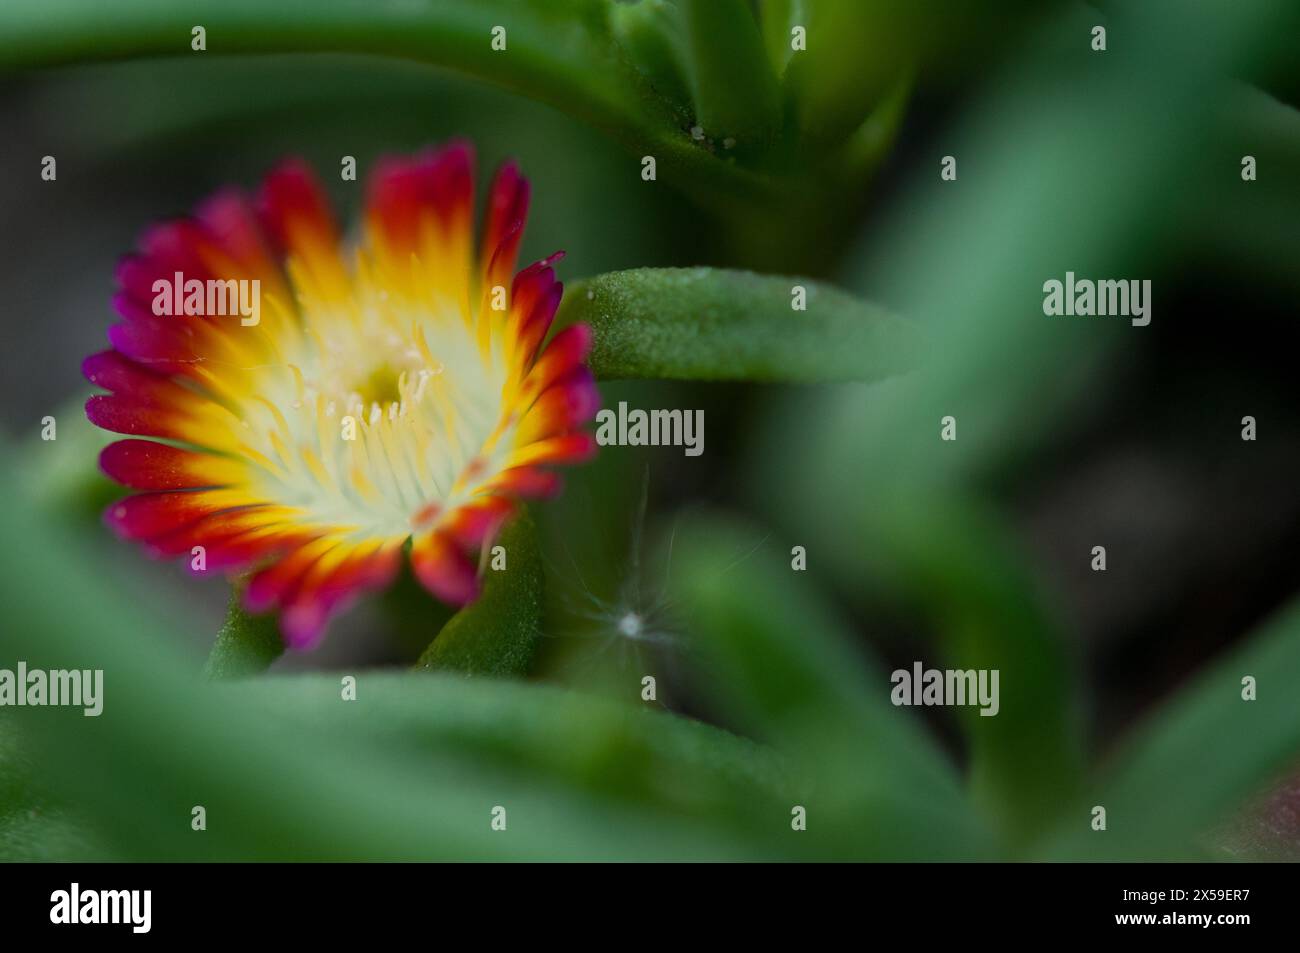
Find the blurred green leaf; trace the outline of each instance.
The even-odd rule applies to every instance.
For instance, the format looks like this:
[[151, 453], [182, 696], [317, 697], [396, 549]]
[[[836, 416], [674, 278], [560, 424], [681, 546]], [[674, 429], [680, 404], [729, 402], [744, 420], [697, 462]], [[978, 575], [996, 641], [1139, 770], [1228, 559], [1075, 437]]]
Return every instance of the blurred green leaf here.
[[690, 52], [691, 77], [696, 118], [707, 138], [726, 149], [725, 139], [733, 139], [733, 147], [743, 151], [760, 151], [771, 144], [779, 130], [781, 114], [777, 85], [767, 58], [759, 28], [749, 4], [742, 0], [681, 0]]
[[504, 570], [486, 569], [483, 591], [479, 598], [451, 618], [420, 657], [416, 668], [430, 670], [450, 670], [469, 675], [522, 675], [527, 672], [537, 648], [541, 633], [541, 618], [544, 602], [544, 575], [534, 523], [527, 512], [521, 512], [502, 532], [494, 544], [504, 548], [506, 561]]
[[[932, 86], [936, 80], [970, 81], [973, 73], [983, 79], [1008, 49], [1018, 49], [1027, 26], [1063, 4], [1058, 0], [814, 0], [803, 5], [796, 23], [806, 29], [806, 50], [789, 53], [784, 82], [808, 156], [841, 145], [901, 80], [921, 71]], [[787, 26], [783, 42], [788, 50], [791, 36]]]
[[[1196, 151], [1196, 162], [1184, 174], [1196, 174], [1203, 185], [1185, 191], [1180, 198], [1176, 216], [1183, 224], [1182, 235], [1212, 260], [1236, 260], [1250, 276], [1262, 273], [1292, 290], [1300, 283], [1300, 272], [1294, 265], [1300, 254], [1300, 230], [1294, 225], [1300, 218], [1300, 111], [1250, 87], [1232, 86], [1213, 105], [1213, 119], [1206, 125], [1204, 146]], [[1256, 160], [1256, 180], [1241, 180], [1242, 160], [1248, 155]]]
[[101, 848], [89, 834], [83, 822], [74, 818], [62, 807], [52, 806], [49, 794], [36, 783], [33, 759], [20, 743], [15, 718], [0, 715], [0, 862], [48, 862], [68, 859], [93, 860], [105, 859]]
[[242, 606], [242, 585], [236, 585], [232, 592], [226, 618], [204, 667], [204, 676], [211, 679], [237, 678], [255, 674], [264, 670], [283, 654], [285, 647], [278, 623], [278, 617], [273, 613], [253, 616], [247, 613]]
[[[1196, 842], [1286, 772], [1300, 763], [1300, 607], [1294, 603], [1242, 646], [1198, 676], [1137, 730], [1114, 757], [1087, 803], [1077, 803], [1070, 820], [1043, 851], [1050, 858], [1194, 859], [1198, 851]], [[1106, 807], [1106, 832], [1091, 831], [1091, 805]], [[1257, 679], [1255, 701], [1242, 699], [1244, 677]]]
[[[626, 859], [753, 858], [768, 850], [758, 822], [788, 831], [787, 820], [766, 795], [776, 777], [771, 759], [753, 745], [678, 718], [533, 686], [414, 673], [360, 675], [356, 701], [343, 701], [336, 676], [209, 683], [195, 678], [190, 658], [178, 648], [183, 620], [166, 625], [106, 579], [71, 540], [23, 504], [0, 508], [0, 596], [13, 623], [0, 628], [0, 655], [24, 658], [32, 668], [98, 668], [104, 671], [103, 713], [88, 719], [79, 708], [16, 708], [15, 722], [41, 756], [41, 785], [76, 802], [118, 856], [125, 858], [293, 859]], [[509, 838], [490, 831], [490, 811], [496, 804], [509, 807]], [[638, 749], [649, 754], [620, 776], [608, 767]], [[190, 829], [192, 806], [207, 809], [207, 831]], [[514, 737], [530, 752], [527, 758], [498, 755]], [[0, 489], [19, 502], [8, 468], [0, 467]], [[400, 712], [419, 723], [394, 731]], [[737, 814], [724, 808], [744, 799], [750, 804]], [[627, 783], [615, 797], [609, 786]]]
[[999, 671], [999, 711], [989, 718], [972, 709], [962, 710], [961, 725], [970, 741], [972, 795], [1011, 844], [1024, 845], [1053, 820], [1077, 793], [1082, 775], [1081, 723], [1065, 635], [1016, 541], [1002, 526], [1001, 518], [971, 502], [945, 497], [903, 494], [878, 498], [856, 525], [858, 546], [871, 553], [861, 566], [883, 580], [887, 589], [908, 598], [932, 622], [945, 668]]
[[[828, 393], [821, 408], [802, 408], [789, 437], [797, 438], [798, 453], [825, 464], [786, 476], [821, 480], [816, 495], [801, 487], [784, 486], [777, 494], [797, 507], [814, 508], [818, 499], [850, 499], [870, 505], [862, 482], [956, 484], [1012, 467], [1069, 426], [1072, 411], [1087, 413], [1086, 388], [1097, 388], [1113, 364], [1104, 359], [1129, 336], [1145, 333], [1122, 322], [1059, 322], [1042, 315], [1042, 281], [1070, 270], [1080, 274], [1158, 274], [1166, 249], [1185, 236], [1176, 209], [1183, 200], [1182, 172], [1205, 148], [1206, 104], [1219, 102], [1228, 71], [1270, 31], [1267, 18], [1244, 17], [1218, 43], [1198, 17], [1188, 21], [1212, 56], [1196, 52], [1202, 45], [1161, 25], [1180, 20], [1162, 3], [1167, 20], [1151, 19], [1142, 3], [1135, 45], [1109, 51], [1105, 70], [1078, 37], [1092, 24], [1086, 12], [1072, 10], [1035, 38], [1022, 62], [995, 80], [966, 118], [945, 137], [960, 169], [957, 183], [940, 182], [935, 165], [920, 168], [898, 213], [878, 227], [843, 282], [897, 308], [937, 343], [922, 371], [892, 393], [873, 393], [878, 404], [864, 407], [860, 392]], [[952, 443], [934, 439], [943, 416], [958, 417], [961, 437]], [[828, 538], [845, 522], [831, 511]], [[1241, 186], [1236, 166], [1220, 170]]]
[[69, 817], [64, 811], [50, 808], [44, 804], [33, 804], [7, 813], [0, 812], [0, 862], [5, 863], [95, 862], [112, 859], [81, 824]]
[[[897, 31], [887, 34], [878, 28], [871, 4], [863, 0], [817, 0], [803, 8], [806, 50], [790, 53], [785, 81], [796, 110], [799, 127], [811, 148], [826, 148], [839, 144], [858, 126], [896, 80], [912, 70], [915, 64]], [[787, 27], [784, 40], [786, 48], [790, 47], [791, 36]]]
[[[696, 268], [688, 269], [637, 269], [606, 274], [574, 283], [565, 293], [558, 324], [586, 321], [595, 333], [590, 365], [599, 379], [652, 378], [802, 382], [877, 379], [911, 369], [919, 357], [920, 341], [909, 323], [831, 286], [801, 278], [759, 275], [750, 272]], [[806, 289], [806, 311], [791, 308], [795, 286]]]
[[680, 8], [667, 0], [641, 0], [635, 3], [616, 3], [611, 9], [611, 21], [614, 34], [658, 94], [676, 107], [682, 120], [689, 120], [691, 113], [691, 94], [688, 87], [687, 42]]
[[[1137, 274], [1160, 265], [1161, 251], [1179, 237], [1171, 226], [1186, 176], [1173, 174], [1201, 154], [1207, 103], [1219, 102], [1228, 71], [1269, 33], [1267, 18], [1243, 16], [1218, 38], [1200, 15], [1172, 34], [1173, 5], [1141, 4], [1125, 27], [1134, 43], [1108, 51], [1105, 70], [1080, 41], [1092, 23], [1082, 11], [1070, 11], [1041, 35], [1017, 68], [999, 78], [962, 127], [948, 135], [963, 170], [956, 183], [941, 183], [932, 168], [922, 170], [899, 219], [885, 227], [851, 283], [875, 289], [942, 343], [915, 375], [886, 385], [822, 393], [789, 409], [768, 443], [768, 507], [783, 528], [807, 533], [827, 547], [828, 567], [846, 591], [863, 592], [863, 574], [930, 617], [952, 663], [1001, 669], [1005, 712], [972, 727], [977, 791], [987, 807], [997, 805], [1006, 830], [1044, 823], [1077, 781], [1078, 743], [1062, 636], [1011, 533], [1001, 529], [985, 483], [995, 474], [1012, 474], [1040, 445], [1065, 438], [1114, 363], [1101, 360], [1126, 336], [1145, 333], [1124, 323], [1062, 323], [1042, 316], [1041, 282], [1070, 270], [1086, 274]], [[957, 439], [940, 440], [940, 426], [947, 415], [956, 420]], [[1221, 174], [1239, 180], [1236, 167], [1223, 164]], [[1189, 35], [1206, 39], [1206, 56]], [[790, 457], [814, 463], [790, 468]]]
[[782, 76], [793, 53], [792, 40], [792, 28], [797, 25], [804, 25], [806, 14], [805, 0], [764, 0], [758, 6], [759, 22], [765, 48], [774, 74], [778, 77]]
[[535, 684], [484, 679], [471, 682], [446, 674], [429, 676], [371, 672], [358, 677], [358, 713], [339, 701], [339, 680], [326, 674], [276, 676], [234, 687], [229, 696], [281, 722], [325, 732], [336, 739], [410, 747], [424, 754], [458, 758], [529, 777], [537, 783], [552, 782], [583, 789], [629, 803], [652, 801], [690, 805], [691, 812], [708, 813], [731, 809], [728, 800], [749, 789], [761, 803], [786, 791], [788, 783], [783, 762], [768, 749], [715, 728], [646, 707], [624, 705]]
[[126, 491], [107, 477], [98, 466], [99, 455], [103, 448], [120, 437], [95, 426], [85, 417], [84, 398], [79, 397], [62, 404], [54, 415], [56, 422], [56, 439], [47, 442], [34, 435], [16, 452], [16, 473], [24, 491], [33, 502], [66, 525], [98, 524], [102, 514], [109, 504], [125, 495]]
[[684, 517], [674, 540], [674, 590], [684, 606], [683, 615], [712, 665], [703, 675], [734, 711], [791, 757], [810, 786], [808, 834], [819, 848], [835, 855], [890, 859], [989, 857], [994, 844], [964, 800], [956, 772], [913, 718], [889, 704], [891, 686], [888, 674], [854, 655], [850, 634], [813, 593], [804, 573], [791, 568], [789, 552], [742, 524], [715, 516]]

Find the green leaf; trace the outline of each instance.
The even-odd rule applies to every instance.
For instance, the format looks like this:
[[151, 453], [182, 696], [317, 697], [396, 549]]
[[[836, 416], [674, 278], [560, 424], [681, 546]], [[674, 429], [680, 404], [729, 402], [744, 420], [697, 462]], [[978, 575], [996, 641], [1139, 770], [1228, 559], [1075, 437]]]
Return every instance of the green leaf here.
[[535, 527], [530, 516], [524, 511], [504, 529], [494, 545], [504, 547], [505, 569], [486, 568], [483, 591], [479, 598], [451, 618], [419, 659], [417, 668], [431, 670], [450, 670], [472, 675], [521, 675], [526, 673], [536, 651], [541, 634], [541, 618], [544, 602], [544, 575]]
[[[903, 78], [922, 70], [932, 89], [943, 79], [967, 83], [973, 73], [983, 79], [1027, 26], [1059, 4], [1059, 0], [920, 0], [812, 0], [801, 5], [797, 24], [806, 28], [806, 50], [789, 54], [784, 80], [804, 140], [802, 146], [809, 156], [840, 146]], [[791, 46], [788, 26], [783, 37], [786, 50]], [[991, 36], [988, 23], [997, 21], [996, 36]]]
[[[805, 6], [803, 27], [806, 31], [807, 50], [790, 54], [784, 82], [795, 105], [800, 131], [817, 149], [837, 146], [864, 120], [889, 87], [905, 73], [909, 64], [901, 61], [897, 38], [875, 30], [877, 14], [862, 0], [818, 0]], [[785, 48], [790, 46], [789, 27], [785, 33]]]
[[[1116, 755], [1087, 803], [1078, 803], [1070, 821], [1043, 851], [1050, 858], [1148, 859], [1152, 857], [1190, 859], [1205, 849], [1200, 839], [1286, 771], [1300, 767], [1300, 611], [1300, 603], [1293, 603], [1242, 647], [1210, 668], [1139, 728]], [[1097, 833], [1090, 828], [1092, 804], [1106, 807], [1107, 831]], [[1244, 676], [1257, 679], [1257, 700], [1247, 702], [1242, 696]]]
[[[700, 809], [723, 810], [732, 806], [716, 798], [750, 788], [761, 799], [787, 791], [784, 766], [771, 750], [718, 729], [648, 707], [631, 707], [537, 684], [489, 679], [464, 680], [450, 674], [426, 675], [369, 672], [358, 676], [358, 712], [339, 702], [338, 678], [319, 674], [276, 676], [232, 687], [227, 698], [277, 721], [318, 731], [345, 742], [353, 739], [373, 745], [393, 744], [522, 774], [539, 783], [563, 783], [631, 802], [648, 798], [691, 803]], [[669, 783], [654, 774], [670, 764], [678, 776]]]
[[777, 84], [765, 51], [758, 24], [745, 0], [684, 0], [682, 5], [690, 50], [692, 82], [697, 121], [708, 138], [725, 149], [724, 138], [735, 139], [734, 147], [759, 151], [772, 143], [780, 127], [781, 115]]
[[0, 862], [44, 862], [107, 859], [81, 819], [75, 819], [61, 806], [52, 804], [48, 793], [34, 782], [37, 759], [21, 744], [16, 719], [0, 714]]
[[242, 586], [237, 585], [232, 592], [226, 618], [204, 667], [204, 676], [210, 679], [239, 678], [259, 673], [269, 667], [285, 650], [276, 614], [250, 615], [241, 607]]
[[804, 0], [765, 0], [758, 8], [760, 27], [765, 47], [773, 72], [779, 77], [783, 74], [794, 51], [792, 45], [792, 27], [805, 24], [806, 10]]
[[999, 671], [999, 710], [991, 718], [965, 708], [960, 723], [970, 742], [972, 794], [1011, 845], [1022, 846], [1056, 820], [1064, 805], [1078, 793], [1082, 775], [1081, 723], [1064, 632], [1014, 539], [1003, 528], [999, 516], [971, 502], [944, 496], [901, 492], [875, 498], [854, 521], [858, 549], [870, 551], [867, 570], [892, 591], [906, 598], [933, 624], [944, 668]]
[[[693, 268], [689, 269], [638, 269], [610, 273], [577, 282], [566, 290], [558, 324], [586, 321], [595, 332], [590, 367], [601, 380], [646, 378], [804, 382], [879, 379], [911, 369], [919, 358], [920, 337], [909, 323], [831, 286], [801, 278], [760, 275], [745, 271]], [[806, 310], [793, 310], [795, 287], [806, 289]]]
[[636, 3], [618, 3], [611, 9], [611, 22], [614, 33], [637, 67], [646, 77], [655, 91], [674, 106], [683, 120], [690, 118], [691, 98], [687, 76], [687, 43], [680, 9], [666, 0], [641, 0]]
[[[1213, 106], [1214, 118], [1204, 131], [1204, 144], [1195, 151], [1198, 161], [1183, 174], [1197, 176], [1198, 186], [1186, 189], [1181, 196], [1177, 216], [1186, 224], [1182, 234], [1194, 242], [1197, 250], [1211, 260], [1233, 260], [1252, 277], [1264, 271], [1282, 287], [1296, 288], [1300, 275], [1293, 264], [1300, 253], [1300, 233], [1293, 225], [1300, 216], [1300, 111], [1250, 87], [1233, 87]], [[1258, 179], [1247, 183], [1239, 177], [1244, 153], [1256, 159]], [[1226, 167], [1238, 171], [1237, 175], [1221, 174]]]
[[811, 590], [804, 574], [791, 569], [789, 550], [735, 521], [714, 516], [684, 519], [674, 538], [674, 592], [684, 607], [684, 615], [711, 665], [705, 672], [711, 692], [720, 693], [734, 712], [789, 755], [809, 784], [821, 830], [810, 824], [808, 834], [822, 850], [845, 857], [958, 859], [990, 856], [994, 843], [965, 802], [955, 770], [913, 718], [889, 704], [891, 685], [887, 672], [859, 656], [841, 622]]

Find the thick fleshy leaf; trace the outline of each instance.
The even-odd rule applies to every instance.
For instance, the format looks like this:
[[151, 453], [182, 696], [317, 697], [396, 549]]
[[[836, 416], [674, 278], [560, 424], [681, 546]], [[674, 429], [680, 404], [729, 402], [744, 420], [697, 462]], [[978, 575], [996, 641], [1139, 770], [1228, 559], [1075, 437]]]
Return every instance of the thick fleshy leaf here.
[[872, 381], [911, 369], [920, 357], [920, 335], [910, 323], [832, 286], [797, 277], [771, 276], [732, 270], [691, 268], [687, 269], [638, 269], [610, 273], [577, 282], [567, 289], [558, 320], [560, 324], [587, 322], [595, 333], [589, 364], [598, 379], [658, 378], [692, 380], [742, 380], [780, 382]]
[[683, 0], [681, 5], [690, 55], [690, 70], [696, 118], [704, 136], [727, 147], [745, 149], [765, 146], [776, 136], [782, 118], [778, 89], [751, 6], [743, 0]]
[[252, 615], [243, 608], [240, 590], [238, 586], [232, 594], [226, 618], [205, 665], [204, 675], [212, 679], [236, 678], [255, 674], [264, 670], [284, 652], [285, 646], [274, 614]]
[[614, 33], [636, 66], [645, 76], [654, 89], [677, 109], [683, 119], [689, 118], [691, 102], [687, 63], [688, 53], [685, 29], [680, 9], [668, 0], [643, 0], [637, 3], [618, 3], [611, 7], [611, 22]]

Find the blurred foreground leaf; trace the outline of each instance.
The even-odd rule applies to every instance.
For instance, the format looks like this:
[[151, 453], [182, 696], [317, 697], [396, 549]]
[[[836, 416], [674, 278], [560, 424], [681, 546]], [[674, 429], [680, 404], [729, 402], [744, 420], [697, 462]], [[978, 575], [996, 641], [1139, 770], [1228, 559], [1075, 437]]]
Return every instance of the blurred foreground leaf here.
[[710, 691], [720, 694], [737, 714], [787, 754], [808, 786], [808, 838], [823, 852], [832, 856], [880, 859], [970, 859], [992, 855], [993, 840], [966, 803], [955, 770], [914, 718], [889, 704], [891, 687], [888, 674], [854, 655], [851, 636], [809, 588], [805, 575], [790, 568], [788, 552], [742, 524], [715, 516], [684, 517], [675, 538], [674, 589], [706, 656], [712, 661]]
[[102, 850], [85, 831], [85, 825], [72, 818], [63, 808], [52, 806], [48, 794], [35, 781], [35, 765], [30, 753], [19, 742], [16, 720], [6, 715], [0, 715], [0, 862], [45, 862], [70, 859], [102, 859]]
[[[1195, 858], [1196, 842], [1300, 761], [1300, 607], [1294, 603], [1239, 649], [1196, 678], [1135, 732], [1111, 763], [1087, 803], [1079, 805], [1046, 852], [1053, 859], [1106, 857], [1120, 859]], [[1107, 831], [1094, 833], [1090, 827], [1092, 804], [1106, 807]], [[1244, 677], [1256, 678], [1256, 700], [1242, 699]]]
[[[831, 286], [804, 279], [709, 268], [683, 269], [636, 269], [606, 274], [574, 283], [566, 292], [559, 317], [561, 325], [583, 320], [593, 326], [594, 342], [589, 365], [601, 379], [650, 378], [795, 382], [878, 379], [911, 369], [919, 357], [920, 341], [908, 322]], [[792, 308], [797, 287], [806, 295], [806, 311]]]
[[477, 600], [454, 615], [420, 657], [416, 668], [431, 670], [450, 670], [472, 675], [522, 675], [528, 670], [541, 636], [541, 618], [544, 602], [544, 576], [535, 527], [529, 513], [521, 512], [501, 533], [495, 544], [505, 549], [506, 569], [486, 569], [483, 591]]
[[[1118, 362], [1109, 353], [1147, 332], [1126, 322], [1061, 322], [1042, 314], [1042, 281], [1054, 276], [1156, 274], [1178, 247], [1189, 169], [1200, 165], [1214, 104], [1220, 103], [1227, 76], [1276, 39], [1268, 16], [1284, 6], [1160, 3], [1127, 4], [1111, 31], [1132, 41], [1107, 52], [1104, 67], [1081, 41], [1094, 21], [1081, 8], [1064, 11], [1028, 45], [1021, 63], [995, 79], [944, 141], [966, 170], [956, 190], [925, 167], [848, 282], [892, 303], [938, 344], [917, 374], [881, 386], [826, 389], [789, 408], [765, 444], [765, 508], [784, 530], [820, 541], [828, 574], [868, 606], [904, 604], [931, 622], [950, 666], [1000, 669], [1004, 708], [997, 717], [969, 720], [974, 793], [1010, 837], [1038, 837], [1077, 796], [1080, 742], [1063, 629], [1046, 600], [989, 484], [1021, 485], [1036, 451], [1065, 445], [1094, 408]], [[1242, 187], [1235, 158], [1216, 168], [1225, 190]], [[941, 428], [950, 420], [954, 439], [941, 439]], [[1157, 308], [1155, 322], [1178, 320]], [[1227, 148], [1249, 151], [1238, 137]]]
[[[207, 683], [195, 677], [191, 659], [179, 649], [182, 621], [163, 622], [111, 583], [91, 558], [18, 496], [8, 468], [0, 468], [0, 488], [15, 504], [0, 509], [0, 594], [10, 623], [0, 629], [0, 657], [25, 660], [31, 668], [103, 669], [103, 713], [89, 718], [77, 707], [14, 708], [13, 724], [41, 755], [40, 786], [78, 808], [119, 857], [167, 859], [628, 859], [750, 858], [777, 853], [770, 839], [788, 828], [777, 767], [770, 754], [745, 741], [676, 717], [535, 686], [409, 673], [359, 675], [356, 701], [344, 701], [336, 675]], [[510, 837], [500, 837], [488, 825], [494, 805], [508, 808]], [[207, 811], [207, 831], [196, 833], [189, 824], [196, 804]]]
[[55, 415], [57, 440], [43, 441], [36, 434], [15, 449], [15, 472], [23, 490], [34, 503], [68, 526], [99, 525], [102, 513], [111, 502], [125, 496], [127, 491], [109, 479], [97, 465], [102, 448], [121, 437], [92, 425], [85, 415], [83, 396], [62, 403]]
[[[998, 712], [989, 718], [970, 708], [959, 711], [961, 725], [970, 743], [970, 784], [977, 803], [995, 821], [1006, 842], [1021, 847], [1041, 832], [1076, 794], [1081, 781], [1083, 757], [1077, 696], [1063, 629], [1020, 547], [996, 514], [968, 500], [905, 493], [876, 499], [854, 520], [859, 545], [872, 553], [862, 563], [887, 589], [910, 601], [933, 626], [945, 669], [998, 671]], [[916, 659], [930, 665], [917, 648]]]
[[394, 743], [530, 777], [538, 784], [553, 782], [591, 790], [633, 803], [645, 800], [681, 801], [701, 810], [721, 810], [728, 805], [705, 801], [751, 789], [760, 802], [785, 791], [786, 782], [781, 762], [770, 750], [712, 727], [647, 707], [631, 707], [541, 685], [490, 679], [469, 682], [454, 677], [372, 672], [358, 677], [358, 712], [339, 700], [339, 679], [323, 674], [276, 676], [231, 687], [230, 698], [283, 722], [370, 744]]

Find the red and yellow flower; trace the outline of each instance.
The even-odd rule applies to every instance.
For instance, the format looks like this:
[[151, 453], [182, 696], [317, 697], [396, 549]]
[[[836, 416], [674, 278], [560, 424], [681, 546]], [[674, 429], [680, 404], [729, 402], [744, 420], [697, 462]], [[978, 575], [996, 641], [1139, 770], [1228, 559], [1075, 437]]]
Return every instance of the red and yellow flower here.
[[[513, 162], [500, 169], [491, 186], [480, 243], [474, 247], [473, 151], [460, 143], [413, 158], [384, 160], [371, 181], [357, 250], [348, 255], [323, 192], [303, 163], [288, 162], [268, 176], [255, 203], [234, 192], [217, 194], [187, 219], [153, 227], [119, 269], [116, 308], [123, 320], [108, 331], [112, 348], [86, 359], [87, 379], [110, 393], [90, 398], [86, 414], [99, 427], [137, 437], [108, 445], [100, 461], [108, 476], [139, 492], [110, 507], [106, 520], [123, 537], [144, 542], [155, 557], [191, 557], [200, 546], [206, 571], [251, 572], [244, 599], [250, 612], [279, 611], [285, 641], [296, 648], [314, 644], [329, 617], [360, 592], [385, 586], [399, 569], [408, 542], [413, 573], [438, 599], [463, 605], [478, 594], [478, 555], [522, 498], [550, 495], [559, 485], [549, 465], [585, 460], [596, 446], [586, 425], [599, 401], [584, 361], [591, 339], [585, 325], [569, 326], [544, 344], [563, 291], [552, 270], [559, 253], [514, 273], [530, 190]], [[228, 315], [159, 315], [154, 307], [158, 283], [174, 278], [259, 282], [260, 308], [256, 325]]]

